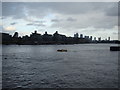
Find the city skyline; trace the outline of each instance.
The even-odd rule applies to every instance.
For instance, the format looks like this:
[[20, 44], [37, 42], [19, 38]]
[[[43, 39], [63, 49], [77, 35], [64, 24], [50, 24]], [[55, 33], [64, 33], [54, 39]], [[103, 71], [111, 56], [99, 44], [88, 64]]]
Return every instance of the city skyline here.
[[74, 37], [67, 37], [66, 35], [62, 34], [60, 34], [57, 30], [55, 33], [51, 34], [47, 33], [47, 31], [43, 34], [37, 33], [36, 29], [35, 31], [28, 36], [28, 35], [23, 36], [21, 37], [18, 32], [15, 32], [14, 35], [11, 35], [7, 33], [0, 33], [1, 36], [2, 34], [2, 43], [0, 44], [7, 45], [11, 44], [24, 45], [45, 45], [56, 44], [54, 45], [58, 44], [56, 45], [65, 44], [63, 45], [68, 44], [78, 44], [93, 43], [119, 43], [119, 41], [117, 40], [110, 40], [110, 38], [109, 36], [107, 40], [107, 37], [104, 41], [100, 36], [97, 40], [95, 36], [93, 39], [93, 36], [88, 36], [81, 34], [80, 35], [77, 33], [74, 34]]
[[[109, 40], [110, 42], [111, 38], [110, 36], [105, 38], [104, 40], [102, 37], [99, 36], [97, 37], [81, 34], [83, 33], [73, 33], [73, 35], [72, 36], [68, 36], [64, 34], [59, 33], [61, 32], [56, 31], [53, 33], [52, 34], [46, 31], [44, 33], [40, 33], [36, 30], [35, 30], [28, 35], [20, 36], [19, 32], [14, 32], [13, 34], [7, 33], [4, 34], [8, 34], [13, 37], [14, 37], [16, 33], [18, 33], [17, 36], [17, 37], [22, 38], [28, 36], [26, 37], [30, 37], [32, 33], [36, 33], [35, 32], [38, 34], [42, 35], [46, 34], [51, 35], [55, 34], [56, 32], [61, 35], [65, 35], [67, 37], [73, 37], [82, 38], [86, 38], [90, 39], [94, 41], [95, 40], [100, 41], [105, 40]], [[3, 31], [2, 33], [4, 33]]]
[[2, 31], [2, 32], [9, 33], [13, 35], [14, 32], [19, 32], [20, 34], [20, 36], [29, 35], [33, 30], [37, 30], [38, 32], [39, 33], [44, 34], [45, 31], [49, 32], [51, 34], [57, 31], [67, 36], [73, 36], [74, 33], [85, 34], [83, 35], [93, 36], [97, 38], [101, 37], [102, 39], [106, 39], [106, 37], [111, 37], [111, 40], [117, 40], [118, 38], [118, 25], [117, 27], [118, 21], [118, 3], [116, 2], [93, 2], [85, 2], [87, 3], [80, 2], [74, 3], [76, 2], [69, 3], [71, 2], [55, 2], [57, 3], [49, 2], [45, 2], [47, 3], [41, 2], [34, 3], [24, 2], [3, 2], [2, 5], [2, 16], [4, 17], [1, 17], [3, 23]]

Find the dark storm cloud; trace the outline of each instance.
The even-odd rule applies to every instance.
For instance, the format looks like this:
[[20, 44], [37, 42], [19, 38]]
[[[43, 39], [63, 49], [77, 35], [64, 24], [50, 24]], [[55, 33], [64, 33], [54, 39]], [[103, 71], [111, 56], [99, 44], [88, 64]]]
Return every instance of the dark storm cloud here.
[[47, 21], [33, 21], [36, 23], [45, 23]]
[[[118, 3], [116, 2], [34, 2], [30, 3], [26, 2], [17, 3], [13, 2], [3, 2], [3, 6], [2, 10], [3, 12], [3, 16], [7, 17], [11, 17], [15, 19], [22, 19], [27, 20], [26, 18], [30, 16], [31, 17], [36, 17], [37, 19], [41, 19], [46, 16], [50, 14], [58, 15], [58, 17], [56, 18], [52, 18], [51, 22], [54, 22], [52, 26], [53, 27], [62, 27], [67, 30], [68, 28], [72, 28], [74, 31], [74, 28], [83, 28], [92, 27], [90, 26], [97, 28], [112, 28], [117, 25], [117, 21], [118, 11]], [[39, 21], [32, 21], [32, 25], [28, 23], [27, 25], [41, 26], [46, 26], [42, 23], [39, 23]], [[62, 21], [62, 22], [59, 21], [63, 20]], [[29, 21], [30, 22], [31, 24], [31, 21]], [[72, 22], [72, 26], [71, 24]]]
[[58, 19], [52, 19], [51, 22], [60, 22], [60, 20]]
[[94, 3], [96, 2], [91, 2], [87, 3], [83, 2], [82, 3], [76, 2], [71, 2], [73, 3], [67, 2], [61, 2], [57, 3], [59, 2], [49, 3], [40, 2], [34, 3], [36, 2], [32, 3], [23, 2], [25, 3], [21, 2], [17, 3], [19, 2], [14, 3], [10, 2], [3, 2], [3, 8], [2, 6], [3, 16], [11, 16], [15, 18], [22, 18], [27, 16], [28, 13], [28, 15], [37, 16], [43, 16], [49, 12], [53, 13], [55, 12], [65, 14], [83, 14], [94, 11], [99, 12], [103, 12], [107, 15], [117, 15], [117, 3], [110, 2], [104, 3], [106, 2], [97, 3], [99, 2]]
[[10, 23], [10, 25], [14, 25], [18, 23], [16, 22], [12, 22], [14, 23]]
[[40, 26], [45, 27], [47, 25], [41, 24], [34, 24], [34, 26]]
[[110, 8], [106, 10], [106, 15], [111, 16], [118, 16], [118, 3], [114, 3], [108, 7]]
[[29, 23], [27, 24], [26, 25], [30, 26], [35, 24], [32, 23]]
[[118, 16], [120, 16], [120, 0], [118, 3]]
[[26, 16], [25, 13], [24, 6], [25, 8], [24, 4], [16, 2], [15, 3], [7, 2], [6, 3], [2, 3], [2, 15], [8, 17], [12, 17], [16, 19], [25, 17]]
[[62, 21], [63, 22], [67, 21], [72, 22], [77, 21], [77, 19], [70, 17], [66, 18], [68, 19], [52, 19], [51, 22], [53, 22], [57, 23]]
[[30, 26], [40, 26], [45, 27], [47, 25], [40, 23], [29, 23], [25, 25]]
[[71, 17], [70, 17], [66, 19], [68, 20], [66, 21], [72, 21], [70, 22], [76, 21], [78, 20]]
[[0, 2], [0, 16], [2, 16], [2, 2]]

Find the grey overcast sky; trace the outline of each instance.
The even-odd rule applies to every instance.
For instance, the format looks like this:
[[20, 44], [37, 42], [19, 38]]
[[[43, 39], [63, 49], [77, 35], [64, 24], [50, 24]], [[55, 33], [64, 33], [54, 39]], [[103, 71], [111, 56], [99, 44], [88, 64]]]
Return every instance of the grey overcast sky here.
[[116, 2], [2, 2], [2, 17], [0, 17], [2, 19], [3, 23], [0, 23], [1, 27], [3, 24], [3, 32], [6, 32], [12, 34], [16, 31], [22, 36], [27, 34], [28, 35], [35, 30], [37, 30], [39, 34], [44, 34], [45, 30], [46, 31], [51, 34], [52, 34], [56, 31], [67, 36], [73, 36], [74, 33], [77, 33], [90, 36], [97, 37], [102, 37], [102, 39], [105, 39], [109, 37], [110, 35], [111, 39], [118, 39], [118, 3]]

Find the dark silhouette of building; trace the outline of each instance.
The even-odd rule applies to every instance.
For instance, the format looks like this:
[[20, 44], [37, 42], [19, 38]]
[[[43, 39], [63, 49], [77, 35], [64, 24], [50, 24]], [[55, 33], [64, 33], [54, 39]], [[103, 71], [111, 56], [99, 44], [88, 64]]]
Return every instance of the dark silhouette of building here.
[[42, 38], [41, 34], [38, 34], [37, 31], [33, 31], [35, 32], [30, 35], [30, 40], [32, 44], [38, 44], [42, 43]]
[[93, 41], [92, 38], [92, 36], [88, 37], [90, 36], [87, 36], [83, 37], [83, 34], [80, 34], [80, 38], [78, 33], [74, 34], [74, 37], [67, 37], [64, 35], [58, 33], [58, 31], [56, 31], [53, 35], [49, 34], [46, 32], [42, 35], [38, 33], [36, 32], [38, 31], [33, 31], [35, 32], [29, 35], [31, 36], [26, 35], [22, 37], [18, 37], [19, 35], [18, 31], [17, 33], [16, 31], [13, 36], [6, 33], [0, 33], [0, 36], [2, 36], [2, 44], [11, 44], [26, 45], [34, 45], [49, 44], [74, 44], [89, 43], [120, 43], [120, 41], [117, 40], [111, 41], [109, 36], [108, 39], [109, 40], [101, 40], [101, 37], [98, 38], [98, 41], [97, 41], [95, 36]]
[[75, 35], [74, 33], [74, 38], [78, 38], [79, 36], [79, 34], [77, 32]]
[[42, 37], [43, 41], [44, 44], [48, 44], [53, 43], [53, 39], [51, 34], [48, 34], [46, 31], [45, 33]]
[[18, 32], [15, 32], [13, 36], [13, 38], [18, 38]]
[[108, 41], [110, 41], [110, 37], [108, 37]]
[[83, 38], [88, 39], [89, 39], [89, 36], [86, 36]]
[[18, 44], [19, 42], [18, 34], [19, 36], [18, 32], [15, 32], [13, 36], [12, 41], [14, 44]]
[[80, 38], [82, 39], [83, 38], [83, 34], [80, 34]]
[[96, 41], [96, 37], [94, 37], [94, 41]]
[[90, 41], [92, 41], [92, 36], [90, 36]]
[[57, 30], [53, 35], [53, 40], [56, 45], [56, 43], [59, 44], [65, 44], [66, 38], [66, 36], [61, 34], [60, 33], [59, 35]]
[[13, 43], [12, 40], [12, 35], [10, 35], [7, 33], [0, 33], [2, 36], [2, 44], [12, 44]]
[[101, 37], [99, 37], [98, 39], [99, 43], [101, 41]]

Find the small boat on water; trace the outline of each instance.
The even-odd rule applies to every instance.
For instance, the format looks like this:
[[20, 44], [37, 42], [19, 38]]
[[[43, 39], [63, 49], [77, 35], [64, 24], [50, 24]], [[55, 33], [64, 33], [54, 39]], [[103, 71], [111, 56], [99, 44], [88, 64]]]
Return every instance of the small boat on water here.
[[120, 51], [120, 46], [111, 46], [110, 49], [110, 51]]
[[61, 52], [67, 52], [67, 50], [65, 49], [59, 49], [56, 51]]

